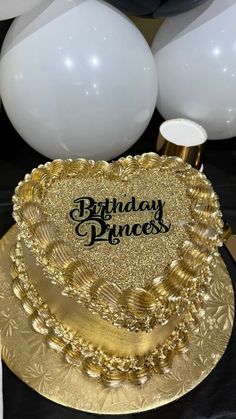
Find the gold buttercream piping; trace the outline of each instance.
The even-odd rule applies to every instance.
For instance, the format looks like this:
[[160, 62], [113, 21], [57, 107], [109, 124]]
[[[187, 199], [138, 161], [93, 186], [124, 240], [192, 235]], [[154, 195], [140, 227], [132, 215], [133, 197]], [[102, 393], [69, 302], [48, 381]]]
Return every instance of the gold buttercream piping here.
[[67, 363], [77, 367], [81, 368], [82, 372], [91, 377], [99, 379], [104, 385], [112, 388], [120, 386], [125, 382], [129, 382], [135, 385], [140, 385], [146, 383], [153, 374], [167, 374], [170, 370], [173, 357], [176, 353], [183, 353], [187, 351], [189, 346], [188, 337], [190, 331], [196, 329], [198, 321], [193, 308], [193, 314], [189, 309], [189, 312], [174, 330], [166, 340], [152, 351], [142, 356], [130, 356], [122, 357], [110, 354], [96, 348], [91, 343], [87, 342], [75, 332], [63, 326], [50, 311], [48, 306], [44, 303], [31, 282], [25, 267], [23, 257], [23, 251], [20, 241], [19, 239], [11, 252], [12, 266], [13, 291], [17, 298], [20, 299], [24, 309], [30, 317], [33, 329], [38, 333], [44, 335], [48, 346], [62, 355]]
[[[73, 298], [95, 313], [99, 314], [118, 327], [124, 327], [130, 330], [143, 330], [150, 331], [157, 324], [165, 324], [173, 313], [182, 313], [193, 300], [197, 305], [199, 296], [206, 284], [208, 273], [205, 268], [210, 265], [214, 254], [218, 246], [222, 244], [222, 223], [218, 200], [210, 183], [205, 176], [185, 163], [179, 157], [161, 157], [154, 153], [146, 153], [140, 156], [122, 158], [110, 164], [102, 161], [98, 162], [83, 159], [73, 160], [55, 160], [40, 166], [32, 171], [31, 175], [26, 175], [25, 180], [18, 185], [13, 198], [14, 204], [14, 217], [20, 228], [21, 236], [27, 245], [34, 253], [38, 262], [43, 266], [51, 277], [53, 282], [61, 287], [63, 294]], [[156, 169], [174, 172], [185, 184], [192, 203], [191, 211], [192, 221], [187, 227], [189, 234], [189, 239], [180, 250], [178, 259], [166, 268], [161, 282], [157, 286], [156, 279], [152, 280], [146, 288], [121, 291], [118, 287], [114, 289], [113, 285], [108, 281], [98, 278], [87, 265], [74, 254], [69, 244], [60, 239], [55, 227], [48, 219], [40, 204], [45, 186], [49, 187], [53, 181], [65, 176], [73, 177], [90, 173], [95, 176], [103, 176], [109, 179], [118, 178], [125, 182], [137, 169]], [[105, 318], [103, 308], [106, 307]]]

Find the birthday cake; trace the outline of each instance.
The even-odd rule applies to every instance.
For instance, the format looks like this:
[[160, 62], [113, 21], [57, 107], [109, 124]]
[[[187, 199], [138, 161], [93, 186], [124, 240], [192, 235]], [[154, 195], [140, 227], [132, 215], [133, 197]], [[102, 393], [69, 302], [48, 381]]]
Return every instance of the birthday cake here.
[[49, 347], [61, 353], [65, 361], [79, 368], [90, 377], [99, 378], [104, 385], [114, 387], [124, 383], [143, 384], [154, 374], [164, 374], [170, 371], [173, 357], [187, 350], [192, 335], [196, 330], [200, 317], [204, 315], [204, 306], [212, 279], [211, 268], [222, 240], [222, 220], [217, 197], [205, 175], [197, 171], [177, 157], [161, 157], [154, 153], [147, 153], [140, 156], [123, 158], [111, 163], [81, 159], [75, 160], [54, 160], [33, 170], [16, 188], [14, 198], [14, 217], [18, 227], [17, 241], [11, 252], [13, 289], [30, 318], [35, 332], [44, 335]]

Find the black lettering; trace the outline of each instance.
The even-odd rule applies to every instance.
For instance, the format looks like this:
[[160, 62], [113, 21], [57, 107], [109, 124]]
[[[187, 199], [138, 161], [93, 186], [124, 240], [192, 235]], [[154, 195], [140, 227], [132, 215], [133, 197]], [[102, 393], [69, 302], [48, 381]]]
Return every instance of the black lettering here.
[[166, 224], [164, 224], [163, 220], [160, 220], [160, 224], [161, 228], [160, 232], [165, 233], [166, 233], [170, 230], [171, 224], [172, 223]]
[[150, 222], [146, 223], [143, 224], [143, 234], [148, 235], [153, 233], [153, 229], [152, 222], [151, 220]]
[[133, 197], [132, 196], [131, 201], [127, 202], [124, 207], [125, 212], [137, 211], [136, 210], [135, 201], [135, 197]]
[[78, 212], [76, 213], [77, 217], [84, 219], [85, 216], [87, 220], [88, 219], [91, 218], [94, 214], [95, 209], [95, 205], [96, 203], [93, 198], [89, 197], [82, 197], [75, 200], [74, 199], [74, 203], [77, 204], [77, 210]]
[[105, 222], [99, 218], [95, 218], [93, 219], [88, 221], [87, 219], [77, 224], [75, 231], [78, 236], [82, 238], [88, 238], [87, 243], [84, 245], [89, 247], [94, 245], [95, 242], [100, 241], [105, 241], [107, 240], [104, 236], [107, 230], [107, 226]]
[[152, 234], [158, 234], [160, 233], [160, 229], [156, 224], [156, 220], [151, 220], [150, 223], [152, 227]]
[[[116, 245], [120, 243], [122, 237], [137, 236], [163, 233], [167, 233], [170, 229], [172, 223], [165, 223], [164, 218], [164, 210], [165, 203], [160, 200], [152, 200], [150, 203], [144, 200], [138, 203], [135, 197], [132, 197], [128, 202], [124, 203], [114, 198], [111, 199], [107, 198], [103, 201], [97, 202], [91, 197], [81, 197], [74, 200], [76, 207], [69, 212], [69, 216], [72, 221], [76, 223], [75, 232], [77, 236], [85, 240], [85, 246], [92, 247], [95, 243], [106, 241], [112, 245]], [[106, 222], [112, 219], [112, 214], [123, 213], [136, 212], [139, 211], [141, 212], [146, 211], [155, 211], [153, 219], [143, 224], [136, 223], [132, 225], [127, 224], [121, 225], [115, 224], [111, 225]]]
[[132, 228], [132, 232], [135, 236], [139, 236], [141, 235], [143, 231], [142, 229], [142, 225], [138, 224], [134, 224]]
[[139, 210], [142, 211], [150, 211], [150, 206], [148, 202], [149, 201], [142, 201], [139, 206]]

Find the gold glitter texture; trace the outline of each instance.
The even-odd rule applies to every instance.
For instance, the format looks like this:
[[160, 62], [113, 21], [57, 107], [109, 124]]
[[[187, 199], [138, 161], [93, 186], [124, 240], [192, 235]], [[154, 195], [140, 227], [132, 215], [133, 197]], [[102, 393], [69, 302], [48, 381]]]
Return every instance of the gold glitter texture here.
[[[128, 157], [113, 163], [87, 161], [82, 159], [52, 162], [33, 170], [32, 175], [26, 175], [25, 180], [18, 185], [14, 198], [14, 216], [20, 228], [21, 236], [35, 255], [37, 260], [56, 284], [62, 288], [63, 295], [70, 296], [102, 316], [106, 313], [106, 319], [118, 327], [124, 327], [130, 330], [144, 330], [149, 331], [157, 324], [165, 324], [172, 315], [182, 313], [190, 303], [194, 302], [196, 310], [201, 310], [199, 301], [202, 285], [206, 286], [211, 260], [221, 242], [222, 224], [218, 201], [210, 183], [204, 175], [195, 170], [176, 157], [160, 157], [152, 152], [140, 156]], [[135, 196], [137, 200], [163, 199], [164, 204], [164, 220], [171, 223], [170, 232], [156, 236], [123, 237], [119, 245], [98, 244], [88, 251], [73, 232], [74, 226], [68, 219], [68, 214], [72, 207], [73, 200], [83, 194], [90, 195], [99, 200], [112, 197], [122, 200]], [[150, 218], [151, 213], [143, 211], [142, 213], [115, 214], [112, 221], [119, 224], [140, 222], [145, 224]], [[157, 284], [155, 279], [160, 276], [162, 280]], [[117, 291], [118, 299], [114, 298], [115, 292], [114, 285]]]

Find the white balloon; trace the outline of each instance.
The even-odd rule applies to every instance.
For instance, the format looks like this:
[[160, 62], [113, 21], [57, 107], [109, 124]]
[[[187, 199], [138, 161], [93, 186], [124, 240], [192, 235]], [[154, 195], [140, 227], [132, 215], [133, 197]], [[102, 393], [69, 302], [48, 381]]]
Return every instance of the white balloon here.
[[159, 91], [157, 103], [157, 108], [165, 119], [180, 117], [191, 119], [200, 123], [207, 131], [209, 139], [223, 139], [236, 136], [236, 13], [236, 0], [216, 0], [207, 2], [194, 10], [166, 20], [161, 27], [154, 40], [152, 47], [156, 62], [159, 84]]
[[32, 147], [49, 158], [74, 158], [81, 156], [88, 158], [108, 160], [118, 156], [136, 142], [148, 125], [156, 105], [157, 93], [157, 77], [154, 59], [150, 48], [141, 33], [127, 17], [105, 2], [94, 0], [55, 0], [46, 8], [47, 0], [38, 9], [15, 20], [7, 35], [3, 46], [0, 64], [0, 85], [2, 101], [9, 118], [17, 131]]
[[42, 0], [0, 0], [0, 20], [3, 20], [13, 18], [27, 12], [34, 7], [39, 4]]

